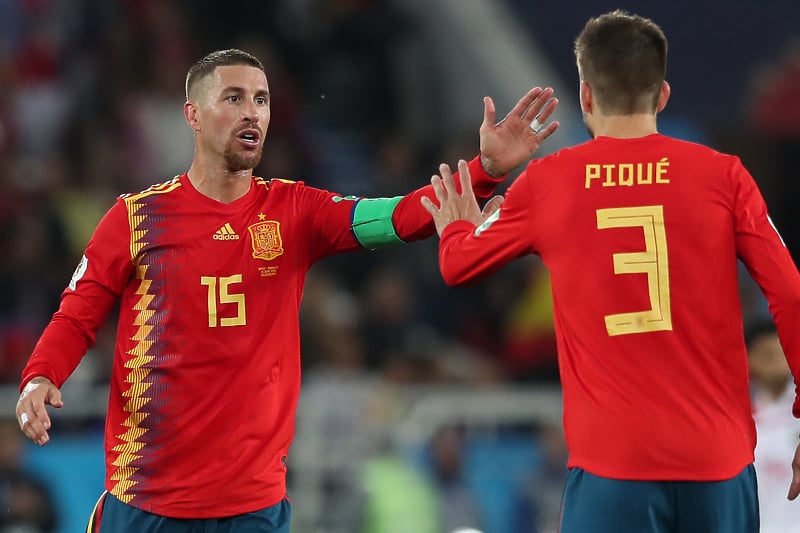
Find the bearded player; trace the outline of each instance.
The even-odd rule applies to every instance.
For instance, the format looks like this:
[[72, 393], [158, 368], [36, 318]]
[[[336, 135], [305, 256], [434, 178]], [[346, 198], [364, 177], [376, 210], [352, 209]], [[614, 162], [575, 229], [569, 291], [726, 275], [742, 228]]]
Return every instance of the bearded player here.
[[[314, 263], [335, 253], [384, 247], [425, 238], [435, 233], [432, 220], [418, 200], [430, 191], [428, 186], [402, 197], [371, 199], [341, 196], [296, 182], [254, 177], [270, 119], [270, 93], [263, 65], [254, 57], [237, 49], [211, 53], [190, 68], [186, 82], [185, 119], [194, 133], [195, 153], [189, 172], [140, 193], [121, 196], [100, 222], [50, 324], [46, 328], [24, 370], [16, 413], [23, 433], [40, 446], [48, 443], [51, 421], [45, 406], [62, 407], [60, 388], [79, 363], [114, 304], [119, 304], [119, 317], [105, 433], [106, 491], [93, 511], [87, 532], [107, 533], [248, 532], [289, 533], [290, 506], [286, 493], [287, 458], [294, 431], [296, 405], [300, 388], [299, 309], [306, 273]], [[529, 91], [502, 122], [494, 125], [494, 105], [487, 97], [480, 132], [481, 154], [470, 163], [479, 197], [488, 198], [505, 173], [527, 159], [558, 126], [554, 121], [537, 133], [528, 126], [534, 116], [549, 117], [557, 104], [550, 89]]]

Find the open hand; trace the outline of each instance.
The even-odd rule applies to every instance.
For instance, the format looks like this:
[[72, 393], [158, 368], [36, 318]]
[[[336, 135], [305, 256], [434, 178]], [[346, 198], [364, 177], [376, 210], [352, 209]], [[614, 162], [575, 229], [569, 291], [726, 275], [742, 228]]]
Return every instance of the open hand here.
[[529, 159], [544, 141], [555, 132], [559, 125], [557, 121], [547, 122], [558, 104], [557, 98], [553, 98], [553, 88], [534, 87], [524, 95], [502, 121], [495, 124], [496, 109], [493, 100], [489, 97], [484, 97], [484, 118], [480, 128], [480, 141], [481, 163], [488, 174], [498, 177], [508, 173]]
[[421, 197], [422, 206], [432, 215], [437, 232], [440, 236], [447, 225], [456, 220], [467, 220], [479, 226], [486, 218], [499, 208], [504, 198], [498, 195], [490, 199], [481, 211], [473, 192], [468, 165], [465, 160], [460, 160], [458, 164], [460, 187], [456, 186], [450, 167], [445, 163], [439, 165], [441, 176], [435, 174], [431, 179], [432, 185], [439, 207], [429, 197]]

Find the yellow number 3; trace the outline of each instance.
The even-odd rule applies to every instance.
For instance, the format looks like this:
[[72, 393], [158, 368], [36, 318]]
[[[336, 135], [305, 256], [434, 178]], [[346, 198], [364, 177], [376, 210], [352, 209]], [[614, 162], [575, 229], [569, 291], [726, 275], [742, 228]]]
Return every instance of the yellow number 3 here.
[[662, 205], [637, 207], [597, 209], [597, 229], [632, 227], [641, 227], [644, 233], [645, 243], [645, 251], [630, 253], [613, 253], [614, 273], [618, 274], [647, 273], [648, 289], [651, 308], [647, 311], [613, 314], [604, 316], [608, 336], [672, 330], [667, 246]]

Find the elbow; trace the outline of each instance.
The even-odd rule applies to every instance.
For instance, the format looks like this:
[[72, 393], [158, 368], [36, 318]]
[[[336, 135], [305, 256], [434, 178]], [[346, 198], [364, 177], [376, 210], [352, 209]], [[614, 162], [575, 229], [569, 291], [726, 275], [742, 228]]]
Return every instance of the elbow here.
[[442, 264], [441, 271], [442, 277], [446, 285], [450, 287], [464, 287], [472, 285], [475, 281], [474, 277], [464, 270], [446, 269]]
[[452, 287], [458, 287], [463, 285], [463, 281], [462, 278], [455, 276], [451, 274], [446, 274], [442, 273], [443, 280], [447, 286]]

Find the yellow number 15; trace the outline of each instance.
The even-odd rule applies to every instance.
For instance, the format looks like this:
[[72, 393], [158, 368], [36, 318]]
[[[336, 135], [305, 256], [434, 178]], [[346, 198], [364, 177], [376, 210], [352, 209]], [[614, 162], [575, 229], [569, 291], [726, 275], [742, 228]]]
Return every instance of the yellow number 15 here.
[[[242, 274], [238, 274], [225, 277], [201, 276], [201, 285], [207, 286], [208, 293], [207, 297], [208, 313], [208, 327], [215, 327], [219, 326], [224, 327], [246, 325], [245, 295], [241, 293], [232, 293], [230, 290], [230, 285], [242, 283]], [[225, 304], [235, 304], [237, 312], [236, 316], [218, 318], [218, 301], [220, 305]]]
[[634, 207], [601, 209], [597, 210], [597, 229], [632, 227], [641, 227], [644, 233], [645, 249], [638, 252], [613, 254], [614, 272], [618, 274], [645, 273], [647, 278], [650, 306], [650, 310], [607, 315], [604, 317], [607, 331], [610, 336], [659, 331], [672, 330], [668, 260], [666, 236], [664, 226], [663, 205]]

